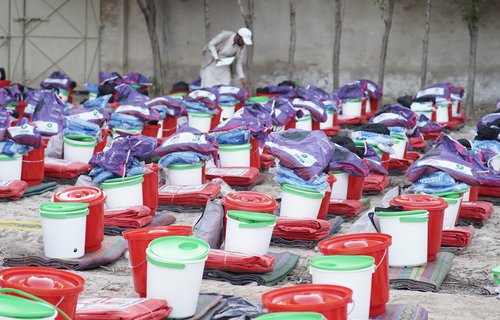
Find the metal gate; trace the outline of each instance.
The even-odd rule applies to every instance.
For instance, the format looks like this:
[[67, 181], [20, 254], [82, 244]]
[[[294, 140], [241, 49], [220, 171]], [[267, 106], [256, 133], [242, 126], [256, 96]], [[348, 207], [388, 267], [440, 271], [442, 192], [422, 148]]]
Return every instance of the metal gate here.
[[81, 86], [86, 82], [96, 82], [98, 78], [100, 54], [99, 50], [100, 18], [100, 0], [1, 0], [0, 5], [0, 66], [5, 68], [9, 80], [26, 84], [35, 87], [52, 72], [58, 70], [65, 72]]

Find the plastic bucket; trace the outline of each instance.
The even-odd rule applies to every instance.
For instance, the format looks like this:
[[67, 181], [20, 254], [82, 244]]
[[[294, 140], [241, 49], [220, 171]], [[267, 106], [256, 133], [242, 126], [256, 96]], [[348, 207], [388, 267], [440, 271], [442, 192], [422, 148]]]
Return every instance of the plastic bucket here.
[[342, 104], [342, 117], [345, 118], [356, 118], [361, 116], [362, 110], [362, 99], [346, 99]]
[[352, 302], [352, 290], [348, 288], [340, 286], [332, 285], [303, 284], [275, 289], [267, 292], [262, 295], [262, 299], [263, 307], [269, 310], [269, 312], [295, 312], [310, 311], [320, 313], [329, 320], [347, 320], [348, 309], [347, 305]]
[[187, 185], [185, 186], [194, 185], [198, 185], [203, 184], [202, 174], [204, 162], [200, 162], [195, 164], [175, 164], [168, 167], [167, 175], [168, 181], [170, 185]]
[[85, 251], [86, 218], [89, 213], [88, 204], [84, 203], [44, 203], [40, 205], [40, 210], [44, 249], [44, 253], [47, 258], [56, 258], [63, 259], [78, 258], [84, 255]]
[[453, 117], [457, 117], [461, 114], [459, 114], [459, 109], [460, 99], [452, 99], [452, 115]]
[[225, 212], [232, 210], [237, 210], [263, 213], [274, 214], [277, 206], [277, 203], [275, 199], [265, 194], [256, 192], [248, 191], [241, 191], [237, 192], [232, 192], [223, 197], [221, 202], [224, 207]]
[[394, 140], [394, 143], [392, 147], [393, 148], [395, 152], [389, 156], [392, 158], [399, 159], [404, 159], [405, 154], [406, 152], [408, 140], [406, 136], [392, 134], [391, 136]]
[[184, 318], [193, 316], [195, 314], [200, 290], [204, 267], [210, 248], [205, 241], [195, 238], [179, 236], [169, 236], [156, 239], [151, 242], [146, 250], [147, 266], [147, 298], [165, 299], [173, 309], [169, 316], [173, 318]]
[[447, 230], [452, 229], [457, 225], [459, 212], [462, 199], [462, 195], [464, 192], [461, 193], [457, 192], [449, 192], [447, 193], [433, 194], [436, 196], [438, 196], [445, 200], [448, 205], [444, 212], [443, 230]]
[[352, 290], [353, 309], [349, 314], [349, 319], [369, 319], [370, 297], [372, 279], [372, 275], [375, 270], [375, 259], [370, 256], [340, 256], [322, 256], [314, 258], [309, 261], [309, 269], [312, 276], [312, 284], [331, 284], [346, 287]]
[[4, 154], [0, 154], [0, 180], [21, 180], [22, 168], [22, 157], [18, 155], [11, 157]]
[[235, 110], [235, 104], [231, 104], [227, 103], [228, 104], [220, 104], [220, 106], [222, 110], [220, 118], [221, 118], [221, 121], [232, 118], [234, 116]]
[[54, 202], [62, 202], [73, 203], [75, 202], [88, 204], [89, 214], [86, 219], [85, 251], [85, 253], [96, 251], [101, 248], [102, 241], [104, 240], [104, 203], [106, 199], [106, 194], [96, 187], [90, 186], [76, 186], [72, 187], [69, 187], [56, 193], [53, 199]]
[[388, 249], [391, 244], [391, 236], [386, 234], [374, 233], [361, 233], [359, 234], [352, 234], [333, 237], [322, 241], [318, 244], [320, 251], [325, 255], [362, 255], [371, 256], [375, 259], [376, 269], [372, 276], [371, 294], [370, 303], [370, 318], [386, 313], [386, 304], [389, 300], [389, 281], [388, 256]]
[[24, 293], [19, 291], [21, 297], [13, 296], [9, 294], [0, 293], [0, 320], [17, 320], [21, 319], [42, 320], [53, 320], [57, 318], [58, 313], [54, 306], [49, 304], [22, 298]]
[[71, 135], [63, 137], [64, 145], [64, 149], [63, 154], [65, 160], [79, 161], [87, 164], [92, 157], [94, 153], [94, 149], [97, 143], [97, 139], [93, 137], [85, 136], [74, 136]]
[[142, 135], [146, 136], [155, 137], [155, 139], [158, 135], [159, 130], [160, 132], [161, 125], [159, 124], [145, 124], [142, 130]]
[[329, 129], [333, 127], [334, 125], [334, 111], [328, 110], [327, 111], [327, 119], [325, 122], [321, 122], [320, 125], [320, 129]]
[[44, 167], [45, 151], [46, 144], [44, 141], [41, 147], [32, 150], [22, 157], [22, 161], [21, 180], [25, 181], [29, 186], [39, 185], [45, 177], [44, 171]]
[[123, 236], [128, 242], [128, 247], [130, 266], [131, 266], [135, 290], [139, 295], [142, 298], [146, 297], [147, 272], [146, 255], [146, 250], [150, 242], [158, 238], [168, 236], [190, 236], [192, 233], [192, 226], [158, 226], [154, 227], [142, 228], [134, 230], [128, 230], [123, 232]]
[[100, 186], [106, 193], [107, 197], [105, 201], [105, 205], [107, 209], [111, 209], [135, 206], [136, 205], [143, 205], [142, 183], [144, 179], [142, 174], [137, 175], [121, 178], [109, 179], [103, 182]]
[[154, 214], [158, 205], [159, 180], [158, 175], [161, 169], [158, 165], [153, 163], [154, 164], [147, 164], [146, 168], [150, 170], [144, 174], [144, 180], [142, 184], [143, 200], [143, 205], [151, 209], [152, 214]]
[[444, 217], [444, 213], [448, 205], [443, 199], [432, 195], [416, 194], [409, 194], [405, 195], [400, 195], [391, 200], [390, 205], [395, 206], [402, 206], [405, 211], [418, 210], [424, 208], [429, 212], [428, 231], [427, 261], [434, 261], [441, 247], [442, 233]]
[[313, 312], [280, 312], [276, 313], [271, 313], [260, 316], [254, 319], [259, 320], [326, 320], [326, 319], [322, 314]]
[[432, 119], [432, 114], [434, 111], [434, 109], [432, 101], [428, 101], [430, 102], [413, 102], [410, 107], [411, 110], [419, 115], [419, 116], [423, 114], [424, 115], [430, 120]]
[[[0, 287], [20, 290], [33, 295], [44, 300], [60, 309], [72, 319], [75, 318], [78, 297], [84, 288], [85, 280], [79, 275], [66, 271], [49, 268], [37, 267], [16, 267], [0, 270]], [[55, 320], [64, 320], [63, 315], [58, 315]]]
[[322, 201], [325, 195], [313, 189], [303, 188], [288, 184], [284, 184], [280, 186], [282, 192], [281, 197], [280, 216], [284, 217], [316, 219], [317, 218]]
[[252, 147], [250, 143], [246, 144], [238, 145], [220, 144], [218, 150], [220, 162], [220, 167], [250, 167], [250, 151]]
[[163, 120], [162, 127], [162, 137], [169, 137], [177, 131], [177, 118], [173, 116], [165, 116], [167, 117]]
[[188, 125], [192, 127], [197, 129], [203, 133], [208, 133], [210, 129], [211, 125], [212, 117], [213, 115], [211, 114], [199, 112], [188, 112]]
[[276, 216], [263, 213], [249, 212], [243, 211], [231, 210], [227, 212], [227, 218], [224, 249], [225, 251], [238, 252], [251, 255], [262, 255], [267, 254], [274, 227], [276, 224]]
[[347, 199], [348, 190], [349, 182], [349, 173], [340, 171], [334, 171], [332, 172], [336, 180], [332, 188], [332, 193], [331, 191], [330, 199], [338, 199], [343, 200]]
[[312, 129], [312, 119], [311, 115], [309, 111], [305, 109], [300, 109], [303, 113], [303, 117], [299, 118], [296, 117], [296, 121], [295, 128], [307, 131], [311, 131]]
[[449, 109], [450, 105], [449, 102], [445, 102], [437, 105], [436, 116], [436, 122], [441, 123], [446, 123], [450, 121], [449, 114]]
[[428, 212], [425, 210], [415, 210], [411, 211], [391, 212], [375, 212], [379, 219], [381, 232], [392, 236], [392, 244], [389, 248], [389, 266], [394, 267], [410, 267], [424, 265], [427, 261], [428, 233]]

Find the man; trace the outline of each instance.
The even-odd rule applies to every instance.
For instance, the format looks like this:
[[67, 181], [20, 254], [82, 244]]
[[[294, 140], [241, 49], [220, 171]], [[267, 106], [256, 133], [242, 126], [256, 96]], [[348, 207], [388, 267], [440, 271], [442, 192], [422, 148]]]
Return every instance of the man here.
[[237, 77], [240, 81], [242, 86], [246, 86], [247, 82], [244, 76], [242, 65], [243, 60], [245, 56], [245, 45], [252, 45], [252, 32], [246, 28], [240, 28], [236, 33], [231, 31], [223, 31], [213, 38], [203, 50], [200, 74], [201, 78], [201, 87], [210, 87], [221, 84], [227, 85], [231, 85], [231, 66], [234, 65]]

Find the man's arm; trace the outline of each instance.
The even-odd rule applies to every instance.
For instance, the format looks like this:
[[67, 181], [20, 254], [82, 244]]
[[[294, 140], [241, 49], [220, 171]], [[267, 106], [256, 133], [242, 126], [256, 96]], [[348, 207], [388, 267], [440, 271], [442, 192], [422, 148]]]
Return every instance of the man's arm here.
[[211, 40], [210, 41], [207, 46], [214, 60], [219, 60], [219, 56], [217, 51], [216, 46], [217, 45], [225, 40], [226, 36], [226, 32], [222, 31], [224, 32], [221, 32]]
[[244, 78], [243, 65], [242, 67], [243, 61], [246, 56], [246, 50], [244, 46], [237, 55], [235, 64], [236, 63], [235, 67], [236, 71], [236, 74], [239, 80]]

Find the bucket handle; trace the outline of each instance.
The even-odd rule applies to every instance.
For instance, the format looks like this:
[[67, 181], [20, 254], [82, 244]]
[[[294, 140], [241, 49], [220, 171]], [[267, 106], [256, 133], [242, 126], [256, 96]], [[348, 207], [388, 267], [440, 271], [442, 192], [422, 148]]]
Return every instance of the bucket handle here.
[[375, 267], [375, 270], [377, 270], [382, 263], [386, 257], [388, 250], [388, 249], [387, 247], [384, 251], [384, 253], [381, 260], [380, 261]]
[[368, 213], [368, 216], [373, 226], [377, 233], [381, 233], [381, 232], [378, 228], [376, 224], [374, 219], [374, 215], [375, 213], [373, 211]]
[[62, 301], [64, 297], [56, 304], [58, 305], [53, 305], [50, 303], [40, 298], [20, 290], [9, 288], [0, 288], [0, 293], [4, 293], [5, 292], [10, 293], [14, 293], [25, 297], [40, 303], [48, 305], [53, 307], [57, 310], [59, 314], [65, 318], [67, 320], [72, 320], [65, 312], [61, 310], [58, 306]]
[[352, 302], [348, 303], [351, 305], [351, 309], [352, 310], [348, 311], [347, 315], [349, 315], [354, 311], [355, 307], [355, 301], [353, 298]]

